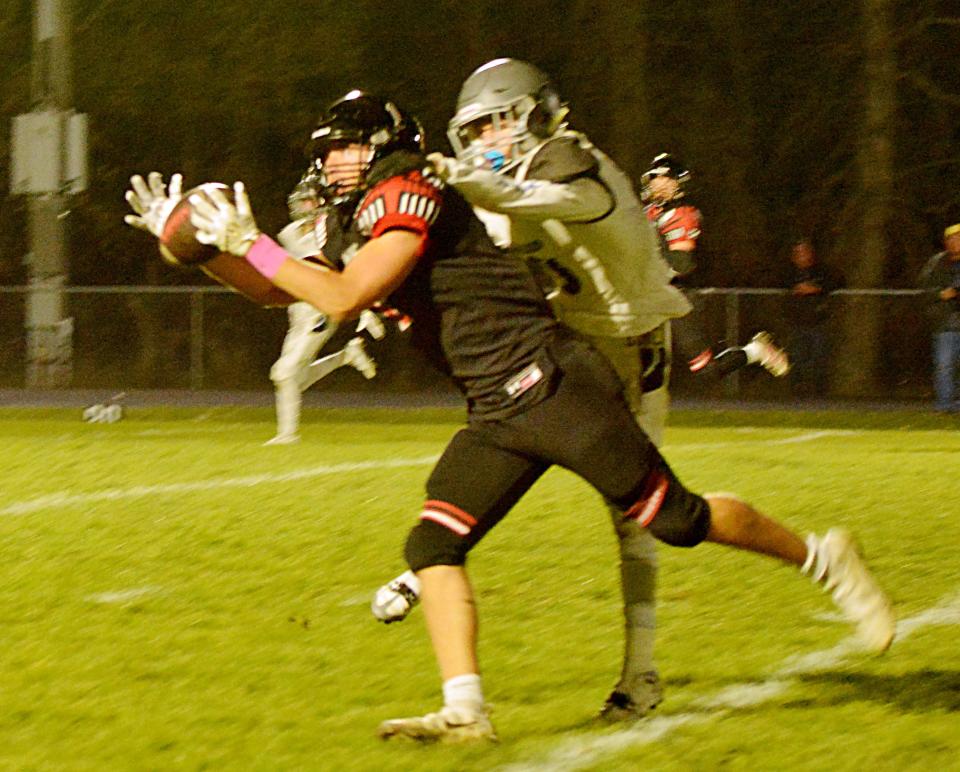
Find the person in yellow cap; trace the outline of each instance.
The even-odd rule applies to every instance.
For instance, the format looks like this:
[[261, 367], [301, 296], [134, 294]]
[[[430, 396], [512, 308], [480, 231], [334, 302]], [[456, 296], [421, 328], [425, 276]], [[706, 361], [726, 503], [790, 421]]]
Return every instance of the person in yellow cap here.
[[943, 238], [944, 250], [934, 255], [928, 260], [919, 277], [919, 285], [928, 292], [929, 310], [933, 331], [933, 379], [936, 410], [943, 412], [956, 413], [960, 408], [956, 394], [956, 380], [957, 366], [960, 359], [960, 222], [945, 227]]

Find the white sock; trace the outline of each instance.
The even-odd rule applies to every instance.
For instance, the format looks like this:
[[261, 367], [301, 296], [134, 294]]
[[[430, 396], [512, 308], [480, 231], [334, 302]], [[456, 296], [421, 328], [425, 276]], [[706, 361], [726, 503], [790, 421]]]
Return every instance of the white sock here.
[[806, 539], [807, 549], [807, 554], [806, 559], [801, 569], [802, 573], [811, 577], [813, 581], [818, 583], [823, 581], [827, 574], [828, 567], [826, 556], [821, 553], [819, 549], [819, 539], [816, 535], [811, 533]]
[[443, 684], [444, 703], [446, 707], [465, 709], [474, 712], [481, 712], [484, 707], [484, 700], [482, 692], [481, 677], [477, 674], [463, 674], [446, 680]]
[[742, 347], [742, 349], [747, 356], [747, 360], [750, 364], [759, 362], [762, 356], [763, 350], [759, 342], [755, 341], [751, 341]]

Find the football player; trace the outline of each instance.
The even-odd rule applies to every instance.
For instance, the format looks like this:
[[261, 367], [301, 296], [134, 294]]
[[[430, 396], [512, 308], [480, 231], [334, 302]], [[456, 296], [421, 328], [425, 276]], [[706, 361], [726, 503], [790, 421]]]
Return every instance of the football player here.
[[[665, 263], [655, 229], [648, 223], [628, 176], [584, 135], [567, 127], [567, 109], [549, 78], [534, 65], [514, 59], [497, 59], [479, 68], [463, 83], [448, 135], [457, 157], [430, 156], [439, 174], [471, 203], [497, 243], [527, 257], [559, 319], [591, 340], [616, 368], [637, 421], [656, 444], [661, 444], [669, 399], [669, 320], [685, 316], [691, 307], [672, 280], [680, 270], [672, 257]], [[654, 539], [611, 504], [609, 509], [619, 541], [626, 631], [625, 654], [621, 676], [600, 713], [612, 721], [645, 716], [663, 697], [653, 655], [657, 561]], [[388, 623], [402, 619], [417, 601], [417, 579], [408, 571], [378, 590], [371, 608], [376, 617]], [[691, 254], [696, 242], [699, 212], [693, 207], [683, 215], [693, 224], [681, 235], [679, 211], [665, 215], [673, 240], [666, 243], [679, 254]], [[671, 177], [653, 175], [644, 181], [655, 189], [666, 189], [663, 180], [678, 184]]]
[[691, 176], [688, 169], [671, 153], [660, 153], [652, 161], [650, 167], [642, 176], [642, 196], [646, 216], [655, 226], [661, 238], [664, 254], [675, 273], [672, 283], [684, 290], [693, 309], [685, 318], [675, 323], [675, 337], [692, 349], [688, 364], [690, 371], [711, 380], [717, 380], [749, 364], [759, 364], [775, 377], [784, 377], [790, 370], [788, 355], [773, 342], [772, 336], [764, 331], [759, 332], [744, 346], [732, 346], [715, 355], [702, 329], [702, 321], [695, 296], [689, 288], [689, 282], [697, 266], [695, 253], [701, 233], [702, 213], [689, 199], [688, 186]]
[[[339, 326], [307, 303], [299, 302], [288, 305], [288, 329], [281, 348], [281, 354], [271, 368], [270, 377], [274, 385], [277, 432], [265, 445], [284, 445], [298, 442], [303, 391], [340, 367], [348, 365], [356, 369], [368, 380], [376, 376], [376, 363], [365, 351], [364, 339], [359, 335], [352, 337], [342, 349], [317, 359], [317, 353], [329, 342]], [[291, 221], [278, 235], [278, 241], [291, 256], [311, 261], [321, 252], [326, 241], [326, 222], [329, 214], [318, 195], [315, 170], [310, 168], [287, 199]], [[382, 339], [385, 333], [383, 324], [372, 311], [364, 311], [356, 328], [358, 333], [365, 330], [375, 339]]]
[[[328, 238], [324, 255], [339, 271], [297, 261], [258, 228], [242, 183], [234, 184], [235, 204], [217, 190], [190, 198], [198, 240], [219, 249], [205, 270], [236, 286], [250, 270], [286, 295], [305, 300], [337, 321], [349, 319], [384, 299], [413, 318], [412, 343], [427, 352], [456, 381], [468, 404], [468, 424], [453, 437], [428, 478], [426, 501], [406, 542], [405, 557], [421, 583], [424, 616], [443, 679], [443, 707], [437, 712], [382, 722], [379, 736], [453, 742], [496, 738], [483, 697], [477, 653], [476, 609], [465, 565], [467, 555], [550, 466], [557, 463], [580, 475], [620, 509], [622, 519], [635, 521], [667, 544], [691, 547], [706, 540], [780, 558], [835, 590], [834, 599], [856, 625], [867, 647], [886, 650], [895, 632], [889, 600], [866, 569], [849, 534], [839, 529], [804, 540], [730, 494], [699, 496], [686, 489], [633, 418], [618, 377], [604, 356], [555, 320], [533, 278], [520, 261], [496, 247], [466, 201], [429, 168], [410, 118], [393, 103], [362, 92], [351, 92], [328, 109], [314, 134], [315, 150], [327, 196], [343, 196], [340, 239]], [[134, 208], [143, 227], [162, 233], [164, 201], [138, 199]]]

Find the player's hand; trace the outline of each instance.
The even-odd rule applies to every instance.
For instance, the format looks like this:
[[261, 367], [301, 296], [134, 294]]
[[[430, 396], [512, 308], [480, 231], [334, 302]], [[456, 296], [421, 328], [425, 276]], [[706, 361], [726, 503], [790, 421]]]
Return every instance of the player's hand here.
[[427, 160], [433, 168], [435, 173], [438, 178], [445, 182], [454, 175], [459, 165], [458, 159], [444, 156], [442, 153], [436, 152], [427, 155]]
[[375, 312], [365, 308], [360, 314], [356, 332], [366, 331], [369, 334], [376, 340], [382, 340], [386, 333], [384, 325]]
[[221, 251], [244, 257], [261, 234], [253, 216], [249, 200], [242, 182], [237, 181], [234, 185], [234, 195], [235, 203], [231, 203], [221, 190], [213, 189], [205, 195], [192, 195], [189, 200], [192, 208], [191, 222], [197, 228], [196, 239], [201, 243], [215, 246]]
[[955, 299], [958, 295], [957, 289], [953, 287], [947, 287], [940, 291], [939, 295], [942, 300], [947, 301]]
[[124, 223], [145, 231], [159, 238], [165, 223], [171, 212], [182, 198], [182, 175], [178, 173], [172, 175], [168, 190], [159, 172], [150, 172], [146, 182], [141, 175], [133, 175], [130, 180], [132, 189], [126, 191], [125, 199], [136, 214], [124, 216]]

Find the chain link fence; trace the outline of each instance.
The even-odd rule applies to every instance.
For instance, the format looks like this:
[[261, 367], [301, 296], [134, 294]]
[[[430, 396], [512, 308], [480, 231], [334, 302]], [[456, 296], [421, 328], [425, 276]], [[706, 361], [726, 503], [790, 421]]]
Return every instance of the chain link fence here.
[[[812, 355], [808, 332], [795, 323], [790, 292], [778, 289], [706, 288], [695, 291], [695, 314], [675, 327], [675, 361], [672, 390], [677, 396], [785, 401], [798, 397], [930, 400], [930, 330], [925, 311], [926, 301], [918, 290], [840, 290], [829, 297]], [[116, 390], [149, 389], [270, 390], [268, 370], [277, 356], [287, 326], [284, 309], [261, 309], [225, 288], [206, 286], [164, 287], [67, 287], [67, 309], [74, 322], [71, 388]], [[756, 368], [749, 368], [711, 385], [690, 374], [682, 363], [694, 355], [698, 338], [718, 345], [744, 343], [759, 330], [768, 330], [792, 355], [795, 370], [786, 378], [774, 379]], [[369, 383], [348, 367], [317, 386], [335, 390], [450, 391], [442, 376], [434, 376], [423, 356], [408, 347], [406, 336], [394, 331], [386, 341], [369, 346], [378, 362], [379, 376]], [[0, 287], [0, 388], [23, 388], [26, 378], [25, 287]]]

